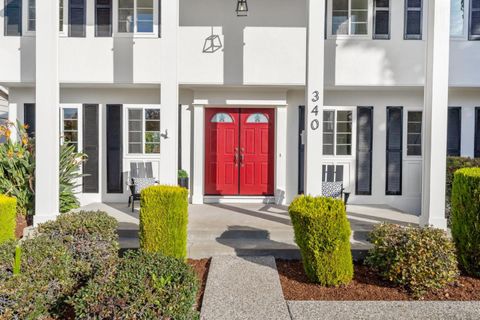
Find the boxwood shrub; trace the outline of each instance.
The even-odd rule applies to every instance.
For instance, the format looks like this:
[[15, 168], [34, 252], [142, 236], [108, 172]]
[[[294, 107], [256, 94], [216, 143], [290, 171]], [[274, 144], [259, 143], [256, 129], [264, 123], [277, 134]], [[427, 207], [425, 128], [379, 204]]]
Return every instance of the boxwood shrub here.
[[460, 267], [468, 274], [480, 277], [480, 168], [466, 168], [455, 171], [452, 193], [451, 232], [456, 245]]
[[365, 262], [372, 267], [385, 279], [408, 290], [415, 297], [420, 297], [429, 291], [441, 288], [454, 281], [458, 275], [458, 271], [454, 245], [447, 235], [445, 231], [428, 227], [424, 228], [407, 227], [391, 224], [379, 224], [370, 234], [370, 239], [374, 247], [370, 250]]
[[341, 200], [320, 197], [300, 196], [293, 201], [289, 208], [289, 212], [293, 225], [295, 236], [295, 240], [300, 249], [306, 274], [311, 281], [327, 286], [334, 286], [349, 283], [353, 277], [353, 265], [350, 247], [350, 239], [351, 231], [344, 204]]
[[198, 281], [191, 267], [182, 261], [174, 258], [164, 256], [159, 253], [148, 253], [141, 250], [127, 252], [120, 262], [115, 276], [103, 282], [91, 281], [85, 288], [81, 289], [73, 300], [77, 317], [81, 319], [165, 319], [188, 320], [198, 318], [195, 306], [196, 296], [198, 289]]
[[187, 254], [188, 196], [188, 191], [184, 188], [173, 186], [153, 186], [142, 190], [141, 195], [140, 224], [140, 247], [144, 250], [150, 252], [159, 252], [167, 256], [185, 259]]
[[450, 221], [451, 209], [451, 202], [452, 190], [454, 175], [456, 171], [463, 168], [480, 167], [480, 158], [456, 157], [448, 157], [447, 160], [446, 188], [446, 216]]
[[4, 195], [0, 195], [0, 243], [10, 240], [15, 239], [16, 215], [16, 198], [10, 197]]

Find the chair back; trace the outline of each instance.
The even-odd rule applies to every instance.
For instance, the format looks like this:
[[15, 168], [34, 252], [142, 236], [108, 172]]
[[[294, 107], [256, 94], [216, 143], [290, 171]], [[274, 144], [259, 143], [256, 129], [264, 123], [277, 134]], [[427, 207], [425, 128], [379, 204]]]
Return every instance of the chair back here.
[[131, 162], [130, 165], [130, 178], [154, 178], [153, 173], [152, 162]]
[[322, 182], [322, 195], [325, 197], [337, 198], [341, 198], [342, 197], [343, 189], [343, 182]]

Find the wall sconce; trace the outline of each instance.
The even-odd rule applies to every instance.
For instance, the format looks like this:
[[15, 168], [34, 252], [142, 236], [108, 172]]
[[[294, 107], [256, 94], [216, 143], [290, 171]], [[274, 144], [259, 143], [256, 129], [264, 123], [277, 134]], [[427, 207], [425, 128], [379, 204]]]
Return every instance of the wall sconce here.
[[238, 17], [243, 17], [248, 16], [248, 7], [247, 0], [239, 0], [237, 1], [237, 5], [236, 12]]

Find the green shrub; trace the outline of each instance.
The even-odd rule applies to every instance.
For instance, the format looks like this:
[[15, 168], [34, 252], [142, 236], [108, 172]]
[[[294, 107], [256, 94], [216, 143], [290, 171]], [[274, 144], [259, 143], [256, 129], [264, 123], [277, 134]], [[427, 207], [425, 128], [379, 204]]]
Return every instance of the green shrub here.
[[178, 170], [178, 177], [179, 179], [184, 178], [188, 178], [188, 174], [185, 170], [181, 169], [182, 170]]
[[140, 224], [140, 247], [147, 252], [159, 252], [167, 256], [178, 258], [186, 259], [187, 249], [188, 198], [188, 192], [185, 188], [170, 186], [153, 186], [142, 190], [141, 195]]
[[3, 196], [5, 195], [0, 195], [0, 243], [4, 242], [8, 240], [15, 239], [16, 217], [16, 199], [11, 197]]
[[99, 273], [110, 271], [115, 265], [117, 261], [119, 248], [117, 230], [118, 223], [115, 218], [111, 217], [105, 212], [82, 211], [62, 214], [55, 220], [39, 225], [38, 230], [40, 233], [62, 242], [66, 247], [74, 259], [74, 263], [77, 275], [79, 281], [84, 281], [94, 276]]
[[166, 257], [158, 253], [148, 253], [141, 251], [129, 251], [120, 263], [115, 277], [102, 283], [94, 281], [90, 282], [86, 287], [80, 290], [74, 300], [75, 311], [77, 318], [100, 319], [165, 319], [188, 320], [198, 318], [195, 308], [196, 295], [198, 290], [198, 281], [192, 269], [183, 262], [174, 258]]
[[456, 245], [459, 263], [461, 268], [468, 274], [480, 277], [480, 168], [465, 168], [455, 172], [452, 195], [451, 232]]
[[309, 279], [314, 282], [329, 286], [334, 286], [349, 283], [353, 277], [353, 265], [350, 247], [350, 240], [351, 230], [343, 202], [339, 200], [329, 198], [305, 196], [300, 196], [293, 201], [289, 208], [289, 212], [292, 222], [294, 230], [296, 243], [300, 248], [305, 271]]
[[370, 234], [370, 240], [374, 246], [370, 251], [365, 261], [367, 265], [372, 267], [385, 279], [406, 289], [416, 297], [420, 297], [428, 291], [439, 289], [454, 281], [458, 275], [458, 271], [454, 245], [447, 235], [445, 231], [428, 227], [424, 228], [404, 227], [392, 224], [382, 224], [375, 227]]
[[455, 157], [447, 157], [447, 164], [446, 187], [446, 209], [447, 217], [450, 217], [452, 189], [454, 177], [454, 173], [459, 169], [463, 168], [476, 167], [480, 167], [480, 158]]

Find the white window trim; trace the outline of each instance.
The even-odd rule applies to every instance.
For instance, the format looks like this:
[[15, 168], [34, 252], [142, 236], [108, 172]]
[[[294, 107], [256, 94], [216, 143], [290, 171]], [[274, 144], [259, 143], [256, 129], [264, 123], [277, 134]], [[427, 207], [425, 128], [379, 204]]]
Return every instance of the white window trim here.
[[[334, 139], [334, 155], [323, 155], [323, 149], [322, 152], [322, 159], [331, 161], [336, 160], [352, 160], [356, 158], [356, 138], [357, 122], [357, 107], [351, 107], [329, 106], [325, 106], [321, 111], [335, 111]], [[336, 155], [337, 137], [336, 138], [337, 132], [337, 111], [352, 111], [352, 146], [351, 155]], [[323, 142], [323, 131], [322, 133], [322, 144]], [[323, 123], [322, 125], [322, 131], [323, 129]]]
[[[36, 35], [36, 31], [32, 31], [28, 30], [29, 12], [28, 8], [29, 0], [22, 0], [22, 28], [23, 32], [22, 36], [31, 37], [35, 36]], [[62, 37], [68, 37], [68, 4], [69, 0], [63, 0], [64, 1], [63, 16], [64, 14], [63, 25], [63, 31], [59, 31], [59, 36]], [[36, 2], [41, 1], [43, 0], [36, 0]]]
[[[160, 109], [160, 133], [162, 136], [162, 117], [161, 106], [152, 104], [150, 105], [137, 105], [123, 104], [124, 114], [123, 128], [124, 136], [123, 140], [124, 152], [124, 158], [135, 159], [139, 158], [146, 159], [156, 159], [161, 157], [162, 151], [162, 138], [160, 137], [160, 153], [145, 153], [145, 110], [150, 109]], [[128, 111], [134, 109], [142, 109], [142, 153], [129, 153], [129, 120]]]
[[[373, 26], [373, 0], [368, 0], [368, 9], [367, 30], [367, 34], [363, 35], [336, 35], [332, 33], [332, 21], [333, 7], [332, 2], [336, 0], [328, 0], [327, 9], [327, 39], [331, 40], [340, 39], [357, 39], [372, 40]], [[350, 16], [349, 16], [348, 23], [349, 32], [350, 34], [351, 25], [350, 20]], [[349, 15], [351, 11], [350, 8], [351, 4], [351, 0], [348, 0], [349, 6]]]
[[[403, 160], [423, 160], [425, 141], [424, 142], [425, 123], [425, 113], [423, 108], [417, 107], [411, 107], [405, 108], [404, 106], [403, 119]], [[408, 155], [408, 112], [422, 112], [422, 124], [421, 147], [421, 156], [413, 155]]]
[[77, 109], [78, 115], [77, 126], [78, 124], [77, 130], [78, 140], [77, 145], [78, 149], [77, 152], [83, 152], [83, 105], [81, 104], [61, 104], [59, 110], [60, 108], [60, 130], [61, 142], [62, 146], [65, 143], [64, 138], [64, 109]]
[[113, 35], [114, 37], [137, 38], [159, 38], [159, 1], [153, 0], [153, 32], [146, 33], [144, 32], [137, 32], [137, 0], [134, 0], [134, 13], [135, 19], [134, 28], [134, 32], [130, 33], [124, 33], [118, 31], [118, 16], [119, 0], [112, 0], [112, 11]]
[[463, 30], [463, 34], [461, 35], [451, 35], [450, 33], [450, 39], [456, 41], [463, 41], [468, 40], [470, 24], [470, 0], [464, 0], [464, 13]]

